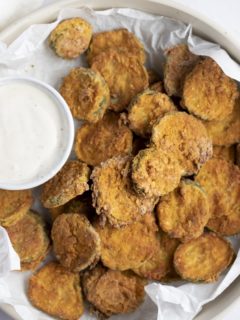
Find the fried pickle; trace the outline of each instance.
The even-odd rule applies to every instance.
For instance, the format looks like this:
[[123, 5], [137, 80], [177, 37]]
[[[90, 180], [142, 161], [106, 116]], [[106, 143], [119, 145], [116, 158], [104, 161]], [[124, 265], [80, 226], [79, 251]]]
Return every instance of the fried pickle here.
[[217, 281], [221, 273], [229, 266], [233, 259], [235, 255], [233, 248], [231, 246], [230, 242], [218, 236], [213, 233], [207, 233], [209, 234], [204, 234], [198, 238], [185, 243], [180, 245], [175, 252], [174, 257], [174, 265], [176, 270], [183, 279], [195, 282], [201, 281], [206, 283]]
[[97, 233], [91, 225], [88, 220], [84, 215], [74, 214], [63, 214], [57, 217], [53, 224], [51, 234], [53, 242], [53, 248], [56, 256], [59, 261], [64, 267], [73, 272], [78, 272], [90, 266], [92, 266], [98, 261], [100, 253], [100, 239]]
[[107, 112], [102, 120], [95, 124], [85, 124], [79, 128], [76, 135], [75, 144], [75, 152], [78, 158], [83, 161], [90, 165], [95, 166], [106, 160], [115, 156], [122, 155], [130, 154], [132, 150], [132, 133], [130, 129], [121, 121], [119, 115], [112, 112]]
[[106, 110], [110, 104], [110, 92], [108, 86], [106, 82], [99, 72], [95, 71], [85, 68], [79, 67], [71, 70], [69, 74], [63, 79], [63, 82], [60, 88], [60, 92], [63, 97], [66, 101], [74, 117], [80, 120], [85, 120], [91, 123], [95, 123], [101, 120]]
[[81, 54], [88, 48], [92, 35], [92, 26], [86, 21], [80, 18], [72, 18], [63, 21], [58, 24], [56, 28], [52, 31], [49, 37], [49, 44], [56, 54], [61, 57], [66, 59], [70, 59], [77, 58]]
[[196, 181], [204, 188], [207, 193], [211, 217], [208, 222], [207, 227], [212, 230], [223, 235], [229, 236], [240, 232], [240, 169], [236, 166], [225, 160], [215, 158], [211, 158], [201, 169], [196, 177]]
[[177, 160], [175, 158], [175, 154], [168, 152], [164, 150], [153, 148], [146, 148], [148, 149], [141, 150], [133, 160], [132, 165], [132, 173], [131, 175], [133, 183], [134, 188], [138, 194], [142, 194], [149, 197], [157, 197], [162, 196], [170, 192], [175, 189], [178, 185], [183, 171]]
[[134, 96], [148, 87], [148, 75], [146, 70], [142, 63], [133, 55], [130, 53], [112, 49], [109, 49], [97, 55], [94, 59], [91, 68], [95, 71], [100, 72], [106, 81], [109, 87], [111, 100], [110, 107], [113, 111], [119, 112], [123, 110], [127, 107], [131, 100]]
[[235, 146], [231, 145], [232, 146], [213, 146], [213, 157], [220, 158], [228, 161], [232, 163], [236, 162], [235, 161]]
[[19, 220], [23, 218], [30, 208], [32, 204], [33, 200], [32, 194], [31, 190], [22, 190], [18, 191], [2, 190], [0, 188], [0, 202], [1, 206], [0, 211], [0, 225], [6, 227], [10, 226], [18, 222]]
[[170, 151], [174, 152], [177, 160], [179, 161], [180, 165], [184, 171], [184, 175], [191, 175], [197, 173], [200, 168], [212, 155], [212, 142], [207, 133], [206, 129], [200, 120], [196, 119], [195, 117], [184, 112], [171, 112], [158, 120], [153, 127], [151, 141], [157, 148], [161, 147], [162, 150]]
[[84, 163], [76, 160], [72, 160], [67, 162], [62, 168], [53, 178], [46, 182], [43, 186], [41, 197], [41, 201], [44, 207], [49, 208], [61, 206], [77, 196], [82, 194], [89, 189], [88, 181], [90, 174], [90, 170], [88, 166]]
[[109, 270], [101, 266], [98, 266], [92, 270], [85, 273], [83, 277], [83, 291], [88, 301], [93, 305], [94, 309], [102, 314], [106, 317], [116, 314], [123, 314], [132, 312], [139, 307], [144, 300], [144, 281], [137, 276], [130, 272], [122, 272]]
[[163, 116], [168, 112], [172, 111], [176, 111], [176, 108], [174, 104], [171, 100], [166, 94], [147, 89], [143, 92], [137, 95], [131, 102], [128, 108], [128, 116], [129, 126], [131, 130], [133, 130], [136, 134], [145, 138], [150, 136], [152, 132], [152, 128], [154, 124], [158, 118]]
[[174, 96], [182, 97], [182, 92], [184, 80], [186, 76], [194, 67], [198, 63], [201, 58], [198, 56], [190, 52], [186, 44], [179, 44], [165, 51], [166, 57], [166, 62], [164, 68], [164, 86], [167, 93], [170, 96], [174, 95]]
[[170, 237], [178, 239], [183, 242], [199, 237], [203, 232], [206, 225], [210, 217], [210, 213], [209, 208], [207, 195], [200, 186], [200, 185], [190, 180], [182, 180], [179, 186], [172, 192], [161, 198], [156, 210], [159, 224], [163, 231], [167, 232]]
[[146, 214], [147, 212], [152, 211], [157, 201], [156, 197], [145, 197], [138, 195], [133, 191], [130, 176], [131, 156], [126, 156], [124, 157], [117, 157], [110, 159], [99, 166], [94, 168], [91, 177], [93, 181], [93, 205], [96, 209], [96, 213], [108, 219], [109, 223], [117, 227], [129, 224], [140, 219], [142, 215]]
[[81, 315], [83, 314], [84, 310], [81, 287], [80, 286], [80, 278], [79, 274], [70, 272], [56, 262], [50, 262], [31, 276], [29, 280], [27, 294], [32, 304], [37, 308], [55, 317], [66, 320], [78, 320]]
[[48, 250], [50, 242], [47, 234], [45, 224], [41, 216], [34, 212], [29, 211], [23, 218], [13, 225], [6, 228], [10, 239], [13, 246], [20, 258], [21, 264], [21, 269], [27, 270], [28, 268], [37, 263], [39, 264], [46, 254]]
[[109, 49], [117, 49], [123, 51], [123, 53], [130, 53], [137, 58], [144, 64], [146, 58], [143, 45], [135, 35], [131, 32], [126, 29], [122, 28], [110, 31], [100, 32], [93, 35], [89, 48], [87, 52], [87, 61], [91, 64], [96, 56]]
[[172, 272], [173, 266], [173, 256], [176, 249], [179, 244], [179, 241], [175, 239], [171, 239], [168, 235], [162, 232], [159, 232], [152, 243], [153, 247], [156, 246], [155, 251], [151, 258], [142, 263], [138, 268], [133, 269], [134, 272], [140, 276], [152, 280], [161, 281], [167, 275]]
[[94, 222], [94, 226], [100, 237], [101, 241], [101, 259], [104, 265], [114, 270], [118, 270], [122, 271], [130, 269], [138, 268], [146, 261], [152, 257], [156, 250], [156, 248], [153, 244], [156, 240], [158, 232], [158, 228], [156, 224], [154, 215], [150, 212], [142, 216], [140, 220], [122, 228], [115, 228], [108, 223], [106, 223], [103, 227], [99, 219]]
[[183, 88], [182, 105], [185, 108], [196, 116], [204, 120], [210, 121], [214, 120], [219, 121], [223, 120], [232, 113], [236, 99], [239, 95], [237, 85], [235, 81], [225, 75], [216, 62], [210, 58], [205, 58], [204, 60], [200, 61], [186, 77]]

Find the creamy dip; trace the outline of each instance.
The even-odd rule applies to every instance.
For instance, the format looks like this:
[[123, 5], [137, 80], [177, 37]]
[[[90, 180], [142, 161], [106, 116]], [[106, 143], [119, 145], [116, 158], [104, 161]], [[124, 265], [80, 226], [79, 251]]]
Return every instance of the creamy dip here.
[[37, 84], [29, 81], [19, 80], [15, 80], [4, 83], [0, 83], [0, 186], [5, 185], [29, 183], [34, 180], [43, 179], [56, 164], [58, 160], [64, 153], [67, 143], [65, 136], [66, 124], [63, 113], [55, 96], [45, 88]]

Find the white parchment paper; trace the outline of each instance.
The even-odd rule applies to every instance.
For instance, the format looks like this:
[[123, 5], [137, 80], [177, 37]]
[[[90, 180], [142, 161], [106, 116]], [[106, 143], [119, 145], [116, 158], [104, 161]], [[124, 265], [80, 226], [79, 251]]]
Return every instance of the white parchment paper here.
[[[34, 77], [44, 81], [58, 89], [63, 77], [68, 73], [71, 68], [81, 65], [86, 66], [85, 56], [72, 61], [68, 61], [57, 57], [49, 47], [46, 40], [49, 34], [62, 19], [78, 16], [83, 17], [93, 25], [95, 32], [110, 30], [116, 28], [124, 27], [135, 33], [144, 44], [148, 55], [147, 66], [153, 68], [161, 75], [165, 49], [182, 42], [187, 43], [191, 51], [197, 54], [210, 56], [218, 63], [225, 73], [240, 82], [240, 66], [230, 58], [228, 54], [217, 45], [204, 40], [192, 34], [191, 26], [165, 17], [156, 16], [130, 9], [114, 9], [96, 12], [87, 8], [80, 9], [64, 9], [60, 13], [57, 21], [50, 24], [33, 25], [22, 34], [8, 47], [0, 41], [0, 77], [15, 75], [25, 75]], [[130, 320], [191, 320], [201, 309], [204, 304], [212, 300], [227, 288], [240, 273], [240, 237], [232, 237], [231, 241], [238, 255], [233, 265], [215, 284], [200, 284], [186, 283], [173, 286], [156, 283], [149, 284], [146, 288], [147, 295], [145, 303], [134, 314], [123, 316], [115, 316], [111, 318], [117, 320], [123, 319]], [[11, 272], [0, 279], [0, 303], [7, 303], [13, 306], [21, 318], [25, 320], [33, 319], [44, 320], [51, 318], [31, 306], [25, 294], [27, 282], [30, 273]], [[19, 268], [19, 261], [13, 251], [9, 242], [4, 237], [4, 229], [0, 228], [0, 250], [0, 262], [4, 264], [0, 265], [0, 276], [8, 271]], [[95, 318], [86, 313], [81, 319], [90, 320]], [[35, 207], [41, 212], [42, 208], [36, 202]]]

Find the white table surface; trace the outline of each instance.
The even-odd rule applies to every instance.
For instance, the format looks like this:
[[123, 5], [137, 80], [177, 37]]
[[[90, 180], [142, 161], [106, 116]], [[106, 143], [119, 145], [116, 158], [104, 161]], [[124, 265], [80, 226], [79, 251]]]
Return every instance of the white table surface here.
[[[240, 40], [240, 21], [239, 17], [240, 11], [240, 0], [174, 0], [177, 2], [194, 9], [205, 15], [227, 29], [236, 35], [239, 35]], [[57, 0], [0, 0], [0, 28], [2, 28], [8, 23], [12, 22], [18, 18], [22, 15], [26, 15], [30, 11], [35, 10], [40, 7], [57, 2]], [[236, 317], [236, 311], [240, 314], [240, 306], [237, 306], [238, 310], [232, 310], [229, 314], [225, 314], [223, 320], [236, 320], [240, 319], [240, 317]], [[0, 309], [0, 320], [11, 320], [13, 319], [5, 315]], [[36, 320], [34, 319], [23, 319], [26, 320]], [[214, 319], [218, 319], [214, 317]]]

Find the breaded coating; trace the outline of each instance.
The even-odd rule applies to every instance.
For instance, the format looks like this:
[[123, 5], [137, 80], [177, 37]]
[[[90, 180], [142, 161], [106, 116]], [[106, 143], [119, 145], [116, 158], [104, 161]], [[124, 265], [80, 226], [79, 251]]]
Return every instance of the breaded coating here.
[[146, 58], [143, 45], [135, 35], [131, 32], [126, 29], [122, 28], [103, 32], [95, 33], [92, 38], [89, 48], [87, 52], [87, 58], [90, 65], [91, 65], [95, 57], [105, 51], [109, 49], [117, 49], [123, 51], [123, 53], [130, 53], [141, 61], [141, 63], [144, 63]]
[[225, 160], [214, 158], [206, 163], [201, 169], [199, 173], [196, 177], [196, 181], [200, 183], [207, 193], [211, 217], [207, 225], [208, 228], [223, 235], [229, 236], [240, 232], [240, 168]]
[[228, 161], [232, 163], [236, 162], [235, 161], [235, 146], [233, 145], [231, 146], [213, 146], [213, 157], [218, 158], [220, 158]]
[[219, 121], [223, 120], [232, 113], [236, 100], [239, 95], [236, 82], [230, 78], [226, 76], [216, 62], [210, 58], [205, 58], [204, 60], [200, 61], [186, 77], [183, 88], [182, 105], [185, 108], [196, 116], [204, 120], [210, 121], [214, 120]]
[[164, 68], [164, 86], [166, 91], [169, 96], [176, 96], [181, 97], [182, 93], [184, 80], [186, 76], [194, 67], [200, 60], [200, 57], [190, 52], [186, 44], [180, 44], [168, 49], [167, 49], [165, 53], [166, 57], [166, 62]]
[[161, 80], [159, 74], [153, 69], [147, 69], [148, 77], [149, 81], [149, 85], [151, 85]]
[[175, 252], [174, 257], [174, 265], [176, 270], [183, 279], [191, 281], [196, 282], [200, 281], [209, 283], [217, 281], [220, 275], [231, 263], [235, 255], [234, 251], [230, 243], [225, 239], [220, 237], [213, 233], [206, 233], [196, 239], [190, 240], [190, 241], [180, 245]]
[[180, 241], [185, 242], [198, 237], [202, 234], [207, 223], [210, 217], [210, 213], [209, 208], [207, 195], [198, 183], [189, 180], [182, 180], [179, 186], [172, 192], [161, 198], [156, 210], [159, 224], [163, 231], [167, 232], [170, 237], [179, 239]]
[[49, 37], [49, 43], [50, 47], [54, 50], [57, 55], [63, 58], [68, 59], [72, 59], [76, 58], [85, 51], [86, 51], [89, 45], [92, 35], [92, 26], [86, 21], [80, 18], [74, 18], [68, 19], [59, 23], [55, 29], [51, 33]]
[[18, 191], [2, 190], [0, 188], [0, 205], [1, 203], [0, 212], [0, 225], [4, 227], [7, 227], [12, 225], [16, 223], [21, 219], [23, 218], [30, 208], [32, 204], [33, 200], [32, 194], [31, 190], [22, 190]]
[[149, 88], [151, 90], [158, 91], [156, 92], [164, 93], [164, 90], [162, 81], [157, 81], [159, 82], [156, 82], [150, 85]]
[[203, 121], [208, 133], [212, 140], [214, 145], [225, 146], [234, 145], [232, 144], [239, 143], [240, 141], [240, 100], [239, 98], [236, 102], [232, 113], [223, 120], [221, 121]]
[[27, 295], [33, 305], [37, 308], [55, 317], [66, 320], [78, 320], [84, 311], [82, 293], [80, 285], [80, 278], [79, 274], [70, 272], [56, 262], [50, 262], [30, 277], [28, 285]]
[[155, 220], [154, 214], [150, 212], [143, 216], [140, 220], [122, 228], [115, 228], [108, 223], [106, 223], [103, 227], [100, 220], [95, 221], [94, 226], [100, 237], [101, 241], [101, 259], [104, 265], [110, 269], [123, 271], [130, 269], [138, 268], [146, 261], [151, 258], [156, 251], [156, 246], [153, 245], [156, 241], [158, 230]]
[[183, 171], [176, 158], [174, 153], [159, 149], [153, 148], [146, 148], [148, 149], [141, 150], [133, 160], [132, 165], [132, 179], [135, 190], [140, 194], [150, 197], [157, 197], [162, 196], [170, 192], [175, 189], [178, 185]]
[[145, 138], [150, 136], [152, 132], [152, 128], [157, 119], [163, 116], [168, 112], [172, 111], [176, 111], [176, 108], [174, 104], [171, 100], [166, 94], [147, 89], [143, 92], [137, 95], [131, 102], [128, 108], [128, 117], [129, 125], [130, 129], [134, 131], [138, 135]]
[[95, 71], [85, 68], [79, 67], [71, 70], [69, 74], [63, 79], [63, 82], [60, 88], [60, 92], [63, 97], [66, 101], [74, 117], [79, 120], [85, 120], [91, 123], [95, 123], [102, 119], [106, 110], [110, 104], [110, 92], [108, 86], [106, 82], [99, 72]]
[[100, 239], [97, 233], [91, 225], [87, 218], [83, 215], [77, 214], [72, 214], [63, 214], [56, 218], [53, 224], [51, 234], [53, 242], [53, 248], [56, 256], [62, 266], [73, 272], [78, 272], [85, 269], [90, 266], [92, 266], [98, 261], [100, 253]]
[[131, 100], [134, 96], [148, 87], [148, 75], [146, 70], [142, 63], [133, 55], [127, 52], [122, 52], [119, 50], [109, 49], [94, 57], [93, 63], [91, 67], [94, 71], [98, 71], [104, 78], [109, 86], [111, 99], [110, 108], [111, 109], [117, 112], [123, 111], [127, 107]]
[[151, 138], [152, 144], [159, 148], [163, 149], [169, 152], [171, 151], [175, 153], [180, 165], [184, 171], [184, 175], [191, 175], [197, 173], [200, 168], [212, 155], [212, 143], [203, 124], [197, 119], [195, 117], [184, 112], [172, 112], [159, 119], [153, 127], [152, 136]]
[[20, 258], [21, 264], [21, 269], [24, 265], [24, 270], [26, 270], [33, 265], [42, 261], [47, 253], [49, 246], [50, 242], [47, 234], [45, 225], [44, 221], [41, 216], [36, 213], [30, 210], [24, 217], [15, 224], [7, 228], [6, 229], [8, 233], [9, 237], [14, 248]]
[[75, 142], [75, 152], [78, 158], [83, 161], [92, 166], [96, 166], [110, 158], [116, 156], [130, 154], [132, 150], [132, 133], [130, 129], [121, 121], [119, 115], [112, 112], [107, 112], [102, 120], [95, 124], [85, 124], [80, 127], [77, 132]]
[[141, 264], [140, 267], [133, 269], [134, 272], [140, 276], [151, 280], [160, 281], [168, 274], [172, 272], [173, 266], [173, 256], [176, 249], [179, 244], [179, 241], [175, 239], [172, 239], [166, 234], [162, 232], [157, 234], [157, 237], [155, 237], [155, 241], [151, 244], [156, 247], [154, 255], [150, 258]]
[[67, 162], [57, 174], [43, 185], [41, 196], [41, 201], [44, 207], [49, 208], [57, 207], [62, 205], [66, 203], [77, 196], [82, 194], [89, 189], [88, 181], [90, 174], [90, 170], [88, 166], [84, 163], [76, 160], [72, 160]]
[[116, 314], [123, 314], [132, 312], [139, 307], [144, 300], [144, 281], [137, 276], [130, 272], [122, 272], [109, 270], [101, 266], [98, 266], [92, 270], [85, 273], [83, 277], [83, 291], [88, 301], [93, 305], [94, 309], [106, 317]]
[[110, 159], [94, 169], [90, 178], [93, 180], [93, 205], [96, 209], [97, 214], [107, 218], [110, 223], [116, 227], [130, 224], [140, 219], [142, 215], [153, 210], [157, 200], [155, 197], [144, 197], [135, 193], [132, 188], [132, 183], [130, 177], [130, 170], [132, 157], [128, 156], [123, 157], [117, 157]]

